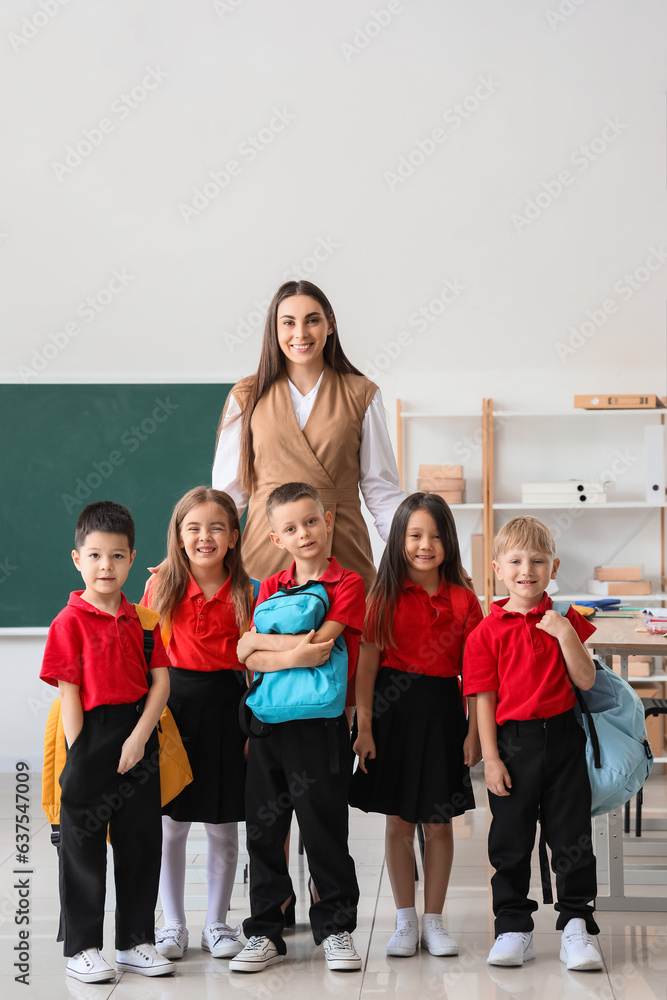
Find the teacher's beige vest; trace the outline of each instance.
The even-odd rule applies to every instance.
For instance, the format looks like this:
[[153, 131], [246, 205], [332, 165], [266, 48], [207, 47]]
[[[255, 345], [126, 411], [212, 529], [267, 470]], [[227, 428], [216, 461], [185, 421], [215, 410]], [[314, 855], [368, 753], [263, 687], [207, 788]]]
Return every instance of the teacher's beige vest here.
[[[303, 429], [299, 427], [292, 403], [286, 374], [278, 379], [264, 394], [258, 403], [251, 419], [256, 485], [249, 502], [247, 521], [242, 540], [243, 562], [250, 575], [261, 580], [291, 565], [291, 557], [274, 545], [269, 536], [270, 529], [265, 512], [266, 499], [275, 488], [291, 481], [306, 481], [317, 489], [326, 510], [330, 510], [334, 518], [334, 527], [329, 539], [328, 555], [334, 555], [343, 568], [354, 570], [361, 575], [368, 593], [375, 577], [369, 534], [361, 513], [359, 490], [359, 452], [362, 423], [367, 409], [378, 387], [363, 376], [337, 373], [327, 365], [310, 415]], [[240, 407], [244, 406], [249, 381], [244, 379], [232, 391]]]

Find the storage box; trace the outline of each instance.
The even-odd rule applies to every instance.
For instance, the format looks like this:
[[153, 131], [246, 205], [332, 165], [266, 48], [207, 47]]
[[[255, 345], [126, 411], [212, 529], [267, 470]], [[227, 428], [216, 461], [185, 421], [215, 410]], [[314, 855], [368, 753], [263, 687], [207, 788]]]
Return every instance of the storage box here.
[[522, 503], [537, 506], [541, 504], [561, 504], [580, 505], [584, 504], [591, 505], [599, 505], [607, 502], [607, 497], [605, 493], [584, 493], [576, 492], [566, 493], [562, 492], [548, 493], [529, 493], [524, 491], [522, 494]]
[[[664, 715], [646, 717], [647, 735], [654, 757], [665, 756], [665, 740]], [[641, 682], [632, 685], [634, 689], [640, 698], [662, 698], [662, 686], [652, 682]], [[658, 774], [664, 773], [665, 765], [654, 764], [652, 774]]]
[[586, 481], [574, 479], [564, 480], [565, 481], [549, 482], [523, 483], [521, 486], [522, 492], [535, 494], [542, 493], [554, 494], [557, 493], [597, 493], [604, 494], [613, 484], [600, 481]]
[[477, 595], [480, 596], [484, 594], [485, 581], [484, 576], [484, 559], [483, 534], [471, 534], [471, 567], [470, 571], [473, 581], [474, 588]]
[[433, 492], [442, 491], [461, 491], [466, 489], [466, 481], [464, 478], [444, 477], [419, 477], [417, 483], [417, 487], [419, 491]]
[[462, 465], [419, 465], [419, 477], [429, 477], [452, 478], [460, 479], [463, 474], [463, 469]]
[[653, 395], [630, 394], [609, 396], [601, 395], [574, 395], [574, 407], [588, 409], [632, 409], [643, 408], [647, 409], [664, 408], [666, 398]]
[[[647, 677], [651, 674], [653, 660], [649, 657], [638, 655], [630, 655], [628, 658], [628, 672], [630, 677]], [[613, 670], [620, 675], [620, 655], [613, 655]]]
[[650, 581], [641, 580], [633, 581], [613, 581], [587, 580], [587, 590], [590, 594], [603, 596], [638, 595], [640, 596], [651, 594], [652, 590]]
[[594, 572], [594, 579], [597, 581], [641, 581], [642, 570], [640, 566], [596, 566]]
[[442, 497], [448, 504], [453, 505], [465, 503], [465, 491], [463, 490], [454, 491], [448, 490], [436, 490], [433, 489], [425, 491], [427, 492], [436, 494]]

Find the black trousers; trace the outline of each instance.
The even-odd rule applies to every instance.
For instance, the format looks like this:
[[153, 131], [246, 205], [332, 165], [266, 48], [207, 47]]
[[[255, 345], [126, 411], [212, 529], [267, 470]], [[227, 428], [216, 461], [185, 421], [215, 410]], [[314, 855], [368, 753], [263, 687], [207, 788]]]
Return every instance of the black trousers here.
[[533, 929], [532, 913], [537, 909], [537, 902], [528, 898], [532, 854], [539, 817], [551, 854], [551, 865], [556, 877], [557, 902], [555, 907], [559, 914], [556, 926], [561, 931], [570, 919], [580, 917], [585, 920], [589, 933], [599, 934], [592, 904], [597, 893], [596, 864], [591, 841], [591, 794], [585, 758], [585, 736], [573, 710], [548, 719], [506, 723], [498, 728], [498, 743], [513, 784], [509, 796], [488, 795], [492, 817], [489, 835], [489, 858], [496, 871], [491, 881], [496, 935], [513, 931], [529, 932]]
[[161, 814], [157, 730], [153, 731], [146, 745], [144, 758], [127, 774], [118, 774], [117, 769], [123, 744], [134, 728], [144, 705], [143, 700], [133, 704], [100, 706], [85, 713], [82, 731], [68, 751], [66, 763], [60, 778], [61, 792], [59, 879], [61, 910], [58, 940], [64, 941], [64, 956], [71, 956], [84, 949], [102, 947], [107, 858], [106, 836], [108, 827], [113, 850], [116, 897], [115, 945], [120, 951], [145, 942], [154, 943], [154, 917], [158, 890], [161, 853]]
[[280, 907], [293, 891], [283, 848], [294, 810], [297, 816], [311, 873], [320, 898], [310, 909], [310, 920], [314, 941], [318, 944], [331, 934], [355, 928], [359, 893], [354, 864], [348, 850], [348, 792], [351, 770], [351, 749], [346, 716], [333, 720], [316, 719], [274, 724], [268, 737], [251, 739], [249, 745], [246, 796], [247, 845], [250, 858], [250, 896], [251, 916], [244, 921], [244, 935], [266, 936], [274, 942], [281, 953], [286, 953], [282, 935], [284, 917]]

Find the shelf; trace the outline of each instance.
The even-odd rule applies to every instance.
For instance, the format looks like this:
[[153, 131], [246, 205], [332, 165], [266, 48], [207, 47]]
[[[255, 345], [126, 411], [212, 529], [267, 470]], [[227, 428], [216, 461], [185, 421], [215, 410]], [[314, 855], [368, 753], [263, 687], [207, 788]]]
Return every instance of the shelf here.
[[479, 420], [479, 411], [476, 413], [458, 413], [442, 410], [411, 410], [408, 412], [402, 409], [401, 414], [402, 420], [408, 420], [412, 417], [461, 417], [459, 418], [468, 417], [475, 420]]
[[561, 503], [527, 504], [520, 501], [515, 502], [494, 502], [493, 510], [504, 510], [527, 509], [532, 510], [567, 509], [571, 510], [576, 509], [582, 510], [601, 509], [653, 509], [658, 510], [664, 508], [667, 504], [650, 504], [645, 501], [612, 501], [604, 503], [577, 503], [573, 501]]
[[540, 418], [578, 416], [586, 416], [590, 414], [640, 414], [652, 416], [667, 416], [667, 408], [641, 408], [613, 409], [609, 408], [589, 409], [573, 408], [572, 410], [552, 412], [499, 410], [494, 410], [493, 418], [535, 417]]
[[484, 505], [480, 502], [474, 502], [470, 503], [452, 503], [448, 504], [453, 513], [460, 508], [471, 510], [484, 510]]

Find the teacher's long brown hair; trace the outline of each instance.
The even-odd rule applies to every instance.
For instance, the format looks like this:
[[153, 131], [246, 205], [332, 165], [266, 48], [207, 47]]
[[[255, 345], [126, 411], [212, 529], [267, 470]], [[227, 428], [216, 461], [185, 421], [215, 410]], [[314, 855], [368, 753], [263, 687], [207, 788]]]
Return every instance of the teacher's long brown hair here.
[[[332, 333], [327, 337], [323, 353], [325, 363], [339, 373], [363, 375], [347, 358], [340, 343], [334, 314], [330, 302], [321, 290], [309, 281], [287, 281], [279, 287], [272, 300], [268, 309], [259, 364], [256, 374], [248, 380], [248, 391], [244, 398], [238, 400], [241, 410], [241, 449], [239, 470], [243, 488], [251, 494], [255, 485], [254, 460], [251, 420], [255, 407], [264, 393], [286, 370], [286, 359], [279, 345], [277, 333], [277, 319], [278, 307], [284, 299], [297, 295], [306, 295], [318, 301], [332, 327]], [[218, 430], [219, 436], [224, 416], [224, 410]]]

